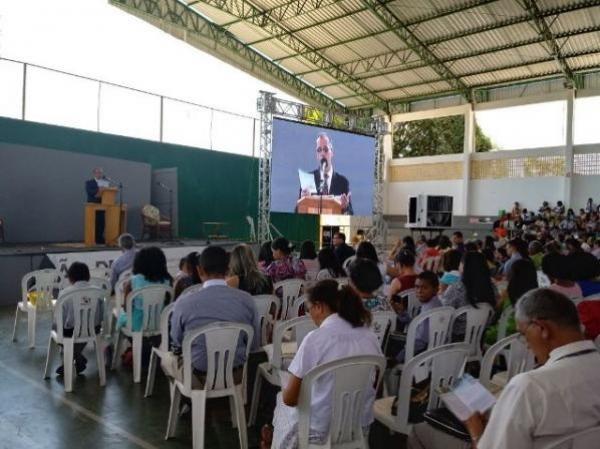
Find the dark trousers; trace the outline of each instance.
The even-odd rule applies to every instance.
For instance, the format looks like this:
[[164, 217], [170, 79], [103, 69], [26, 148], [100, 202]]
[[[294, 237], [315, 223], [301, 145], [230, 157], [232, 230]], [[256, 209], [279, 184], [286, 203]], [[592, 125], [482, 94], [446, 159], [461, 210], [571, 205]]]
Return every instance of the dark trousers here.
[[[74, 343], [74, 350], [73, 348], [74, 359], [77, 359], [81, 354], [86, 345], [86, 343]], [[65, 337], [69, 338], [73, 336], [73, 328], [63, 328], [63, 337]], [[95, 334], [99, 334], [101, 330], [101, 326], [95, 326]], [[53, 329], [55, 329], [55, 326], [53, 325]]]
[[95, 219], [95, 240], [97, 244], [104, 244], [105, 242], [104, 234], [105, 226], [105, 211], [97, 211]]

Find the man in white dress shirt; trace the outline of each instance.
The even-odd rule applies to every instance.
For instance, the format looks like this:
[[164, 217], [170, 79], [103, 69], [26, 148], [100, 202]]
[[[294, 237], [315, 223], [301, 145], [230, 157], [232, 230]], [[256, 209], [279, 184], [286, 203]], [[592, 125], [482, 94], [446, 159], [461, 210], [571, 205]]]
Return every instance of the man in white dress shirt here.
[[[600, 354], [591, 340], [584, 340], [576, 308], [573, 302], [560, 293], [546, 288], [540, 288], [526, 293], [516, 305], [516, 318], [518, 330], [542, 366], [532, 371], [520, 374], [511, 379], [500, 395], [488, 421], [479, 414], [472, 416], [465, 424], [472, 438], [472, 444], [454, 438], [425, 424], [416, 425], [409, 439], [409, 448], [445, 449], [458, 448], [491, 449], [536, 449], [544, 447], [558, 437], [571, 434], [600, 424]], [[598, 447], [593, 444], [584, 443], [583, 447]]]

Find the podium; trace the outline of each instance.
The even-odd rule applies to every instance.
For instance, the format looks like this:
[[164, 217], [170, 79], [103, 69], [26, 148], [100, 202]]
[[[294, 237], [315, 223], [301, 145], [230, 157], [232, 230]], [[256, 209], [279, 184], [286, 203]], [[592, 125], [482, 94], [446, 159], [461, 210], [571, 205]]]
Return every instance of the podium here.
[[124, 204], [120, 205], [116, 203], [116, 199], [119, 188], [108, 187], [100, 189], [101, 199], [100, 203], [85, 203], [84, 230], [84, 243], [86, 247], [95, 246], [96, 242], [95, 228], [96, 214], [103, 210], [105, 214], [105, 226], [104, 230], [105, 242], [107, 246], [117, 246], [118, 236], [126, 231], [126, 218], [127, 206]]
[[314, 214], [335, 215], [342, 214], [342, 207], [340, 201], [336, 199], [334, 195], [313, 195], [301, 198], [297, 201], [297, 209], [298, 213]]

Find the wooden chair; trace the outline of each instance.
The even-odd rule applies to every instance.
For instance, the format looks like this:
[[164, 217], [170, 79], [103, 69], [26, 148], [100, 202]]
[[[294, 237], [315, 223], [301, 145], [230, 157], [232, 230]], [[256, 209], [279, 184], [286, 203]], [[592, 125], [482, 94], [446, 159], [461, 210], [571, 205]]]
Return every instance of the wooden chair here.
[[152, 205], [148, 204], [142, 207], [141, 214], [143, 226], [142, 231], [141, 240], [143, 240], [146, 233], [150, 239], [153, 238], [158, 239], [162, 236], [168, 239], [172, 239], [172, 224], [169, 218], [161, 215], [159, 209]]

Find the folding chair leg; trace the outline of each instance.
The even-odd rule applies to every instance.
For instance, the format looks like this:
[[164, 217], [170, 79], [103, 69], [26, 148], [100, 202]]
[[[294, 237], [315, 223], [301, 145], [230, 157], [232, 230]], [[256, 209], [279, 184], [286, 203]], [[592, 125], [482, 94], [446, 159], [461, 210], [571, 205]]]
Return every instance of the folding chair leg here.
[[104, 386], [106, 383], [106, 367], [104, 355], [104, 346], [103, 339], [101, 335], [96, 335], [95, 342], [96, 357], [97, 361], [99, 376], [99, 382], [100, 386]]
[[258, 367], [256, 374], [253, 391], [249, 416], [248, 425], [253, 427], [255, 424], [258, 406], [258, 402], [260, 395], [262, 384], [262, 371]]
[[205, 414], [206, 404], [206, 396], [204, 391], [192, 392], [192, 419], [193, 441], [193, 449], [203, 449], [204, 447]]
[[168, 421], [166, 433], [165, 440], [170, 438], [174, 436], [176, 431], [177, 423], [178, 419], [181, 394], [178, 387], [174, 383], [172, 390]]
[[17, 304], [15, 315], [14, 327], [13, 328], [12, 341], [15, 342], [17, 341], [16, 335], [17, 335], [18, 324], [19, 318], [19, 314], [20, 310], [18, 305]]
[[133, 355], [133, 371], [134, 383], [141, 383], [141, 373], [142, 369], [141, 365], [142, 359], [142, 332], [136, 332], [132, 334], [132, 339], [133, 349], [132, 347]]
[[73, 373], [74, 351], [74, 346], [73, 339], [69, 338], [65, 338], [63, 341], [63, 352], [64, 382], [65, 392], [71, 392], [73, 388]]
[[145, 390], [144, 397], [150, 397], [153, 392], [155, 379], [156, 369], [158, 361], [158, 357], [156, 352], [153, 347], [151, 352], [147, 376], [146, 386]]
[[48, 379], [50, 376], [50, 372], [52, 364], [53, 361], [56, 355], [56, 352], [57, 346], [52, 337], [49, 338], [49, 339], [47, 351], [47, 355], [45, 367], [44, 372], [44, 379]]
[[237, 416], [238, 426], [238, 430], [240, 442], [240, 449], [248, 449], [247, 431], [247, 427], [246, 423], [245, 412], [241, 387], [237, 386], [236, 389], [236, 393], [233, 397], [233, 401], [235, 405], [235, 409]]
[[36, 322], [36, 310], [37, 309], [33, 308], [28, 310], [27, 314], [28, 320], [28, 340], [29, 348], [32, 349], [35, 347]]

